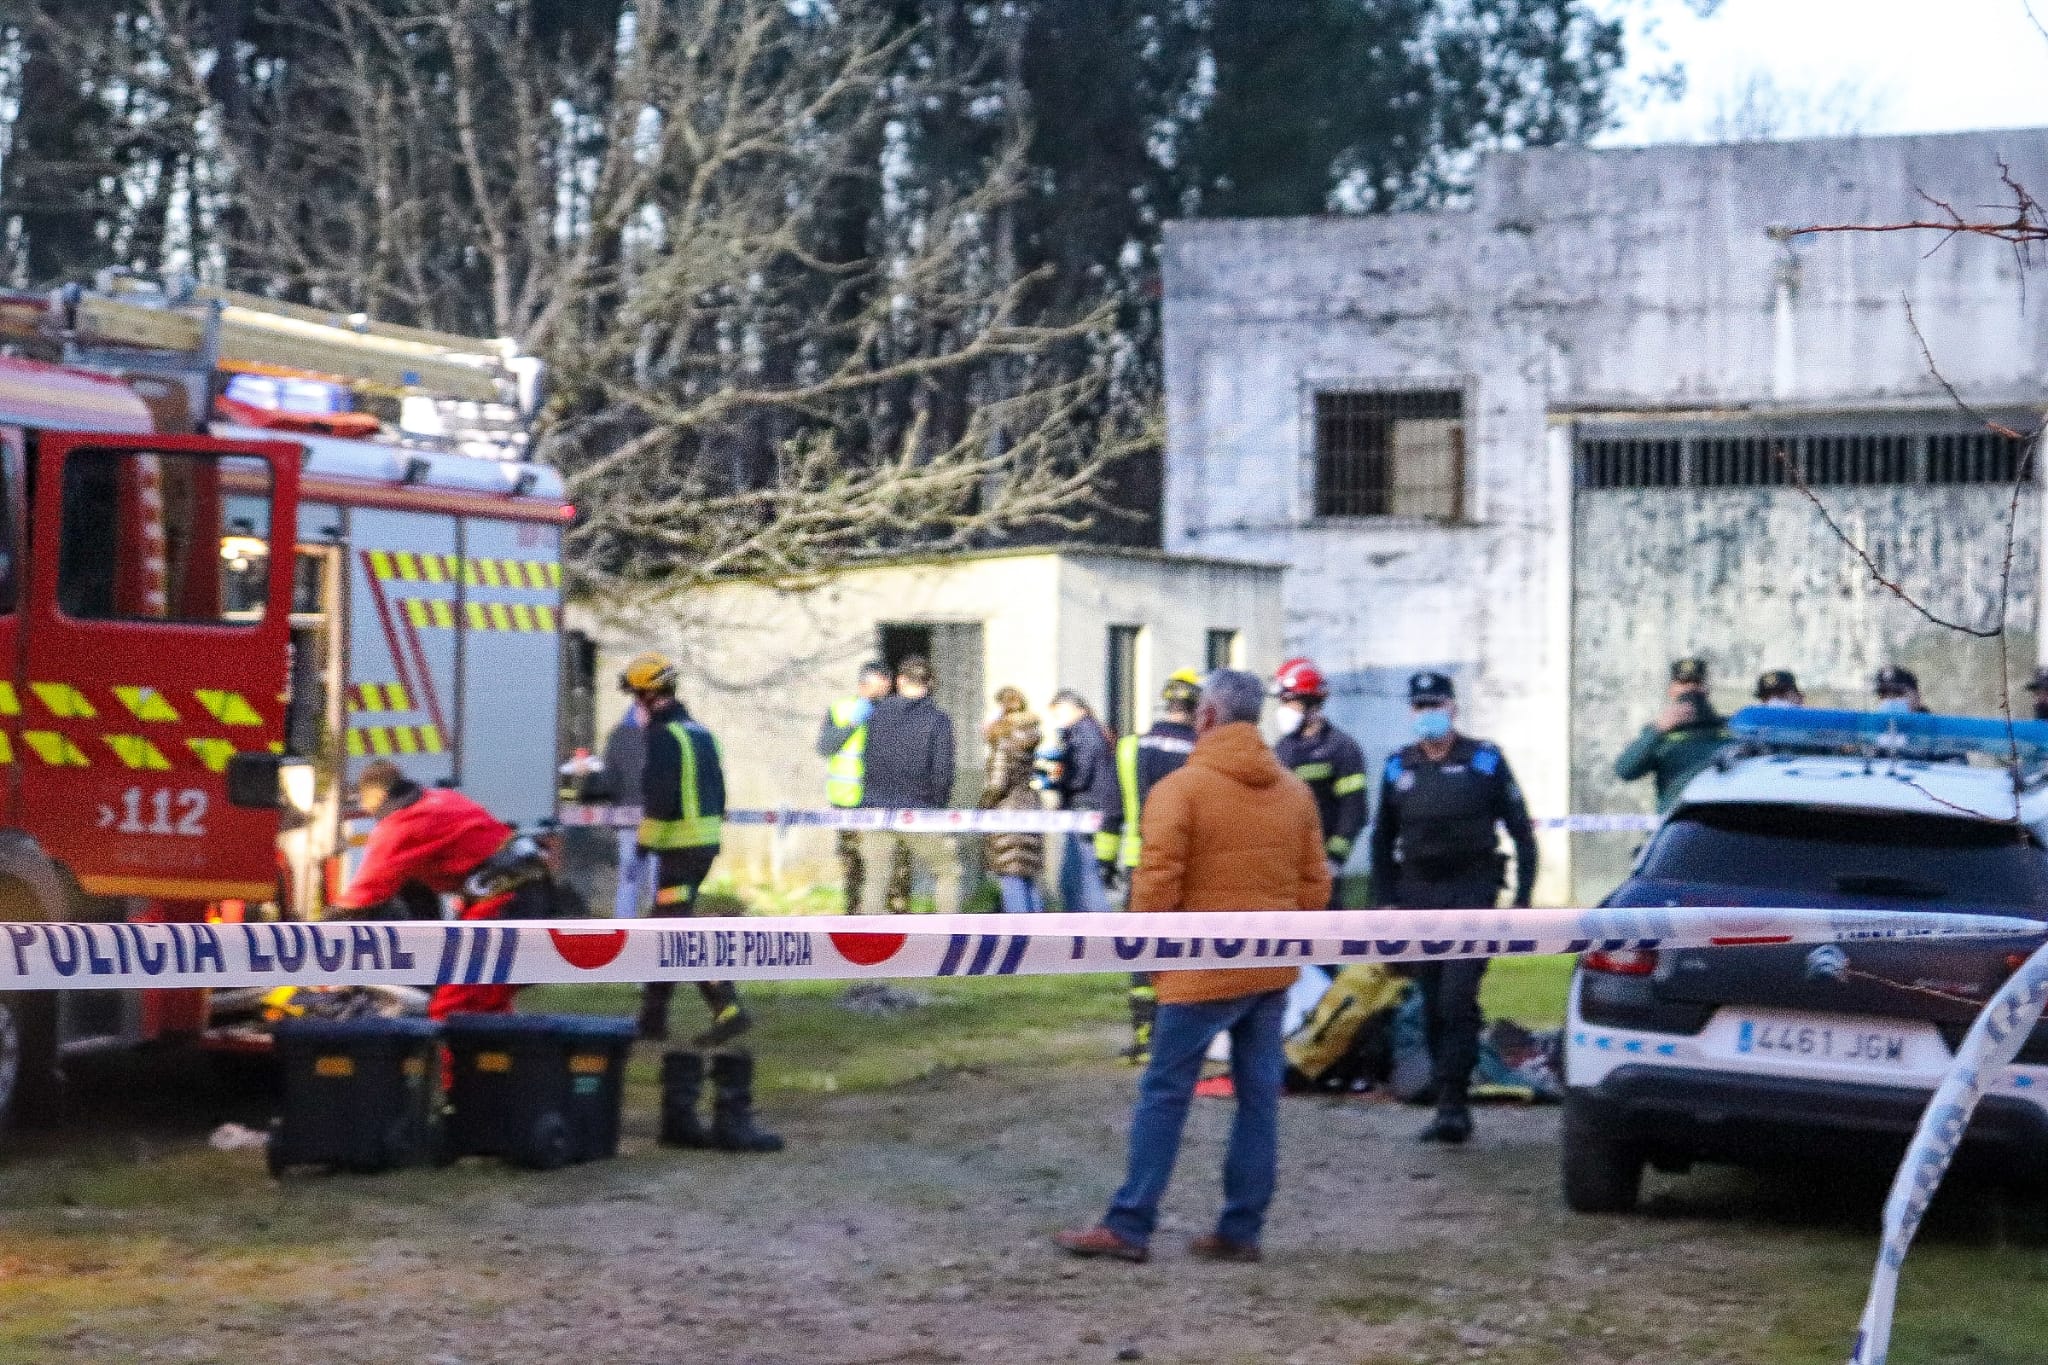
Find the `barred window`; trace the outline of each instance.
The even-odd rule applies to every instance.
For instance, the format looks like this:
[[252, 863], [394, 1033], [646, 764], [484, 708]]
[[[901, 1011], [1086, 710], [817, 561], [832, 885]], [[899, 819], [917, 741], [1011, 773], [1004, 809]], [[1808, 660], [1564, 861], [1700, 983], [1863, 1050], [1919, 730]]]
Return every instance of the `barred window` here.
[[1315, 398], [1315, 514], [1319, 517], [1397, 516], [1456, 521], [1462, 516], [1465, 452], [1461, 394], [1456, 391], [1343, 391], [1318, 393]]
[[1801, 482], [1813, 487], [2009, 483], [2033, 470], [2027, 461], [2027, 442], [1984, 429], [1944, 431], [1926, 421], [1891, 431], [1763, 430], [1699, 433], [1634, 432], [1624, 435], [1609, 431], [1582, 437], [1576, 447], [1576, 485], [1581, 490], [1695, 487], [1714, 489], [1786, 486]]

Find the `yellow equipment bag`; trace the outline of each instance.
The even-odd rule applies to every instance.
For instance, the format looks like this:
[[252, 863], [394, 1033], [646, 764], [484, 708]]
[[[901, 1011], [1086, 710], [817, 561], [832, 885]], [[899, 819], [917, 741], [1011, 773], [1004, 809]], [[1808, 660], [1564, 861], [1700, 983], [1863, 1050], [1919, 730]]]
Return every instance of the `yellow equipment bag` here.
[[1320, 1078], [1350, 1053], [1362, 1028], [1375, 1014], [1396, 1009], [1410, 983], [1379, 964], [1362, 964], [1343, 967], [1304, 1024], [1284, 1043], [1289, 1064], [1312, 1082]]

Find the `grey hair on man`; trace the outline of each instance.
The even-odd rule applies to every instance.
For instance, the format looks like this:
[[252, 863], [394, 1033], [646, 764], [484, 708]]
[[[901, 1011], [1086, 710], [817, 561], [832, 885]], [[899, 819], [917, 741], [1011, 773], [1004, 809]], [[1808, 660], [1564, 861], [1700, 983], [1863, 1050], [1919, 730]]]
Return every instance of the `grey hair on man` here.
[[1259, 677], [1249, 672], [1225, 668], [1212, 671], [1202, 682], [1200, 708], [1212, 712], [1214, 724], [1220, 725], [1238, 722], [1258, 723], [1266, 696], [1265, 686]]

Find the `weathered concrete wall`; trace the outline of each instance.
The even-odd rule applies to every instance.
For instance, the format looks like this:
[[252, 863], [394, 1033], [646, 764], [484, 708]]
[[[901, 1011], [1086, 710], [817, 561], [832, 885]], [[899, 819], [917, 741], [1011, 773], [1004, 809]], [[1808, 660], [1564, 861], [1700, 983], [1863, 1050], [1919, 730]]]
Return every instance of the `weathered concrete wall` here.
[[[1577, 559], [1573, 607], [1573, 797], [1587, 810], [1651, 810], [1651, 782], [1621, 783], [1612, 773], [1613, 758], [1663, 704], [1668, 660], [1697, 653], [1709, 662], [1716, 705], [1728, 712], [1750, 703], [1755, 676], [1769, 668], [1791, 668], [1813, 706], [1869, 707], [1873, 674], [1886, 663], [1903, 663], [1920, 677], [1926, 702], [1937, 711], [1994, 715], [2001, 705], [1998, 642], [1941, 629], [1875, 582], [1797, 490], [1602, 490], [1578, 496], [1574, 528]], [[1929, 613], [1985, 629], [2000, 621], [2009, 487], [1829, 488], [1818, 493], [1840, 526]], [[2033, 668], [2040, 608], [2040, 503], [2028, 496], [2019, 504], [2006, 621], [2010, 628], [2007, 670], [2016, 698]], [[1581, 840], [1575, 871], [1580, 895], [1597, 897], [1624, 873], [1632, 839]]]
[[[1171, 224], [1165, 250], [1168, 446], [1164, 526], [1168, 549], [1286, 562], [1286, 650], [1313, 654], [1341, 683], [1334, 710], [1377, 758], [1402, 740], [1399, 679], [1426, 664], [1458, 676], [1468, 729], [1502, 741], [1539, 813], [1593, 808], [1602, 791], [1574, 792], [1570, 720], [1589, 706], [1573, 688], [1572, 502], [1569, 437], [1559, 420], [1575, 412], [1718, 413], [1948, 408], [1905, 315], [1909, 303], [1948, 380], [1975, 403], [2037, 405], [2048, 352], [2045, 310], [2025, 308], [2011, 251], [1988, 242], [1867, 235], [1774, 241], [1773, 226], [1903, 220], [1923, 215], [1922, 191], [1966, 205], [1997, 203], [2001, 159], [2025, 183], [2048, 184], [2048, 131], [1610, 152], [1563, 149], [1499, 155], [1482, 170], [1469, 210], [1372, 218]], [[1313, 520], [1312, 402], [1316, 391], [1392, 384], [1465, 391], [1468, 525], [1381, 518]], [[1662, 645], [1627, 640], [1631, 676], [1663, 667]], [[1563, 846], [1552, 841], [1541, 895], [1564, 900]], [[1943, 504], [1910, 496], [1895, 509], [1904, 526], [1925, 526]], [[1794, 661], [1805, 639], [1761, 636], [1758, 653]], [[1749, 620], [1746, 589], [1724, 594], [1720, 625]], [[1735, 642], [1701, 638], [1688, 646], [1736, 657]], [[1858, 648], [1905, 649], [1904, 636]]]
[[[823, 807], [824, 762], [813, 749], [819, 723], [831, 702], [850, 693], [858, 665], [876, 654], [881, 623], [966, 623], [981, 626], [983, 693], [1013, 684], [1040, 710], [1060, 686], [1075, 686], [1099, 705], [1105, 684], [1106, 630], [1111, 623], [1144, 627], [1138, 681], [1140, 702], [1147, 705], [1174, 668], [1200, 665], [1206, 629], [1242, 631], [1250, 667], [1270, 669], [1279, 662], [1280, 569], [1143, 553], [1039, 553], [877, 566], [836, 574], [812, 587], [795, 589], [754, 582], [723, 583], [576, 623], [598, 640], [600, 678], [609, 678], [639, 649], [661, 648], [680, 659], [684, 702], [724, 743], [731, 803], [740, 808]], [[729, 829], [719, 872], [746, 880], [797, 886], [838, 881], [830, 833], [801, 831], [776, 838], [764, 829]], [[985, 719], [986, 694], [971, 713], [952, 716], [977, 773], [981, 746], [971, 738]], [[624, 698], [606, 691], [599, 720], [601, 734], [616, 723]]]

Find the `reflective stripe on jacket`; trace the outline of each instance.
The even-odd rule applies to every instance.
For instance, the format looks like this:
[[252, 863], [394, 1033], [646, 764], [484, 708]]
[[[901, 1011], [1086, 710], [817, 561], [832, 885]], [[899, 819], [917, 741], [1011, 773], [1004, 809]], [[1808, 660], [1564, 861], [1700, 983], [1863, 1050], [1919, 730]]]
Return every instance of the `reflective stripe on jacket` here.
[[1157, 782], [1185, 764], [1196, 742], [1193, 727], [1176, 721], [1159, 721], [1144, 736], [1126, 736], [1117, 742], [1117, 777], [1122, 796], [1123, 830], [1118, 849], [1118, 863], [1125, 868], [1136, 868], [1142, 856], [1141, 819], [1144, 802]]
[[828, 803], [837, 808], [855, 808], [860, 806], [863, 796], [867, 731], [865, 724], [855, 719], [861, 698], [844, 698], [829, 709], [827, 725], [832, 732], [846, 731], [846, 738], [828, 758], [826, 792]]
[[646, 764], [643, 774], [643, 816], [636, 839], [642, 848], [657, 851], [713, 847], [720, 845], [726, 796], [721, 761], [716, 741], [708, 730], [691, 720], [680, 705], [657, 713], [649, 730]]

